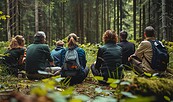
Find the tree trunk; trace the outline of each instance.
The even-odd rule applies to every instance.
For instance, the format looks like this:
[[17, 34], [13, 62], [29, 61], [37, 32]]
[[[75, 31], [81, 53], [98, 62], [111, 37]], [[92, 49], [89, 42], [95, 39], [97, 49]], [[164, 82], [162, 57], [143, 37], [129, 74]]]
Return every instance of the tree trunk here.
[[107, 29], [110, 29], [110, 23], [111, 25], [110, 20], [110, 8], [112, 8], [108, 5], [110, 5], [110, 0], [107, 0]]
[[166, 0], [162, 0], [162, 27], [163, 31], [162, 29], [163, 33], [161, 34], [163, 34], [161, 38], [163, 38], [163, 40], [167, 40], [166, 37]]
[[[9, 42], [11, 38], [11, 31], [10, 26], [10, 22], [11, 16], [10, 19], [7, 19], [7, 38]], [[7, 15], [10, 15], [10, 7], [9, 0], [5, 1], [7, 2]]]
[[114, 25], [114, 30], [116, 30], [116, 0], [114, 0], [114, 22], [113, 25], [114, 23], [113, 27]]
[[117, 33], [119, 36], [119, 0], [117, 0]]
[[136, 0], [133, 0], [133, 24], [134, 36], [134, 40], [136, 40]]
[[99, 41], [99, 10], [98, 5], [99, 7], [99, 2], [100, 1], [96, 0], [96, 43], [100, 42]]
[[104, 2], [103, 1], [105, 0], [101, 0], [101, 5], [102, 3], [101, 10], [101, 39], [100, 39], [102, 42], [102, 35], [104, 31], [104, 21], [103, 23], [104, 17], [104, 9], [102, 8], [104, 8], [103, 4]]
[[38, 30], [38, 0], [35, 0], [35, 32], [39, 31]]
[[104, 18], [104, 31], [106, 31], [106, 2], [107, 1], [103, 0], [103, 6], [104, 10], [103, 8], [104, 12], [103, 11]]
[[138, 2], [140, 2], [139, 6], [140, 5], [139, 18], [139, 37], [141, 37], [142, 36], [141, 31], [141, 26], [142, 26], [141, 22], [142, 20], [141, 13], [142, 9], [141, 11], [142, 7], [141, 4], [141, 0]]
[[120, 7], [120, 31], [122, 31], [122, 11], [123, 13], [122, 6], [122, 0], [119, 1], [120, 5], [119, 3]]
[[142, 39], [144, 39], [144, 35], [145, 23], [145, 5], [143, 5], [143, 29], [142, 33], [143, 31], [142, 35]]

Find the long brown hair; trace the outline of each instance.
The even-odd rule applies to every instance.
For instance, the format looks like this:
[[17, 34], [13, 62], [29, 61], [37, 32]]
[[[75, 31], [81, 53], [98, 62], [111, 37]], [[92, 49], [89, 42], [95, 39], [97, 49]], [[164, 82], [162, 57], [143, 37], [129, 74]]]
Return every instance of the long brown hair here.
[[71, 48], [77, 45], [78, 38], [76, 34], [75, 33], [71, 33], [70, 35], [69, 33], [68, 40], [68, 47]]
[[108, 30], [103, 34], [103, 37], [102, 38], [104, 43], [112, 42], [116, 43], [118, 40], [117, 34], [114, 32], [116, 31]]
[[23, 36], [21, 35], [16, 35], [15, 38], [17, 41], [19, 45], [19, 46], [24, 47], [25, 44], [25, 40]]
[[23, 36], [19, 35], [17, 35], [13, 38], [12, 38], [9, 46], [8, 49], [21, 48], [23, 48], [25, 43], [25, 38], [24, 40]]

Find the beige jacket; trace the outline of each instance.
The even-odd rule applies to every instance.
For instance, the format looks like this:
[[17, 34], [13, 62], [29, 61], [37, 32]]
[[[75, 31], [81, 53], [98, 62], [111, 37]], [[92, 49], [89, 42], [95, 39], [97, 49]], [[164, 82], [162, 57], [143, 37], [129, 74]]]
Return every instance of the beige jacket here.
[[148, 39], [152, 40], [156, 39], [152, 37], [148, 37], [147, 39], [146, 37], [146, 40], [142, 41], [135, 52], [135, 54], [142, 62], [143, 70], [146, 72], [154, 73], [154, 70], [152, 69], [147, 61], [147, 59], [150, 63], [151, 62], [153, 54], [152, 51], [152, 47], [150, 42], [148, 40], [147, 42]]

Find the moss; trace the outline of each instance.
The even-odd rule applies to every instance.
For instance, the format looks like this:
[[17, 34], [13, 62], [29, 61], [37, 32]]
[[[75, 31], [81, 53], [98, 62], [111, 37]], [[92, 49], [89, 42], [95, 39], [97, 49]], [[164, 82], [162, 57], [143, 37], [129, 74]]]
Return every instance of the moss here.
[[135, 77], [134, 79], [134, 83], [138, 85], [138, 88], [135, 90], [141, 94], [143, 93], [144, 94], [149, 95], [164, 96], [168, 96], [172, 97], [173, 95], [173, 81], [172, 79], [162, 78], [147, 78], [139, 77]]

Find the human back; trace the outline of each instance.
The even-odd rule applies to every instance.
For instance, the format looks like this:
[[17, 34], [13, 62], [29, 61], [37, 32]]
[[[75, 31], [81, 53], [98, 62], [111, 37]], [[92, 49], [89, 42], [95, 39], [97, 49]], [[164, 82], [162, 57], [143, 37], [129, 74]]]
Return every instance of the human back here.
[[94, 66], [91, 66], [92, 72], [94, 76], [102, 76], [104, 78], [103, 81], [104, 82], [105, 82], [109, 79], [107, 78], [122, 78], [123, 76], [122, 70], [123, 70], [121, 66], [122, 62], [122, 49], [121, 47], [117, 45], [118, 37], [117, 39], [117, 34], [114, 32], [116, 31], [108, 30], [103, 34], [102, 40], [103, 38], [104, 45], [102, 46], [98, 49], [96, 62]]
[[[70, 35], [69, 33], [68, 40], [68, 47], [66, 49], [62, 50], [62, 59], [61, 63], [62, 67], [61, 74], [62, 77], [71, 77], [70, 83], [71, 85], [74, 84], [80, 83], [85, 79], [87, 75], [89, 70], [88, 69], [87, 67], [86, 69], [86, 57], [85, 52], [82, 48], [78, 47], [77, 43], [78, 39], [77, 35], [73, 33], [71, 33]], [[75, 63], [78, 63], [78, 67], [74, 66], [73, 65], [69, 67], [69, 65], [67, 64], [71, 63], [72, 59], [74, 59]], [[73, 72], [74, 72], [76, 73], [72, 75]], [[76, 55], [71, 55], [73, 53]], [[72, 58], [69, 58], [70, 57]], [[73, 68], [70, 68], [71, 67]]]
[[151, 74], [155, 73], [159, 73], [164, 71], [165, 70], [156, 69], [156, 68], [152, 66], [152, 64], [159, 65], [159, 67], [162, 63], [162, 61], [158, 63], [156, 62], [153, 63], [153, 61], [157, 61], [162, 59], [162, 57], [157, 57], [161, 55], [156, 55], [155, 52], [155, 48], [158, 47], [154, 45], [155, 42], [157, 46], [158, 44], [162, 50], [163, 48], [166, 54], [164, 54], [168, 57], [166, 58], [165, 58], [167, 61], [165, 63], [167, 64], [168, 63], [168, 59], [169, 55], [167, 53], [166, 49], [160, 41], [156, 40], [155, 35], [155, 31], [153, 27], [151, 26], [149, 26], [145, 28], [144, 32], [145, 40], [140, 43], [137, 49], [134, 54], [129, 57], [129, 61], [134, 65], [134, 68], [138, 75], [139, 74], [144, 74], [144, 72], [151, 73]]
[[124, 64], [124, 67], [127, 69], [131, 68], [129, 67], [131, 66], [129, 60], [128, 62], [128, 57], [130, 57], [130, 55], [134, 54], [135, 50], [135, 44], [130, 42], [127, 40], [128, 34], [126, 31], [121, 31], [120, 34], [120, 42], [117, 44], [122, 47], [122, 64]]
[[63, 47], [64, 43], [64, 42], [60, 40], [56, 42], [56, 48], [51, 51], [51, 56], [53, 57], [55, 66], [59, 66], [60, 68], [61, 55], [61, 51], [65, 48]]
[[4, 57], [4, 61], [3, 61], [5, 65], [7, 65], [9, 67], [9, 71], [13, 74], [17, 75], [18, 71], [19, 70], [23, 70], [24, 68], [23, 69], [24, 63], [22, 61], [25, 51], [26, 50], [24, 46], [25, 42], [25, 40], [22, 35], [16, 35], [16, 36], [12, 38], [9, 46], [7, 50], [4, 54], [5, 55]]
[[[29, 73], [39, 73], [36, 71], [40, 70], [44, 70], [47, 66], [48, 65], [48, 61], [53, 61], [53, 59], [51, 59], [50, 54], [49, 48], [47, 44], [32, 44], [28, 46], [26, 56], [26, 71]], [[46, 61], [47, 63], [45, 63]]]
[[46, 37], [46, 36], [44, 32], [42, 31], [38, 31], [34, 36], [34, 40], [33, 44], [29, 45], [27, 49], [26, 56], [26, 65], [25, 67], [28, 79], [33, 80], [46, 78], [50, 77], [54, 75], [54, 72], [50, 72], [55, 70], [57, 70], [55, 69], [60, 70], [60, 68], [59, 67], [55, 68], [56, 67], [50, 67], [55, 65], [54, 64], [52, 56], [51, 56], [49, 47], [46, 43], [45, 45]]

